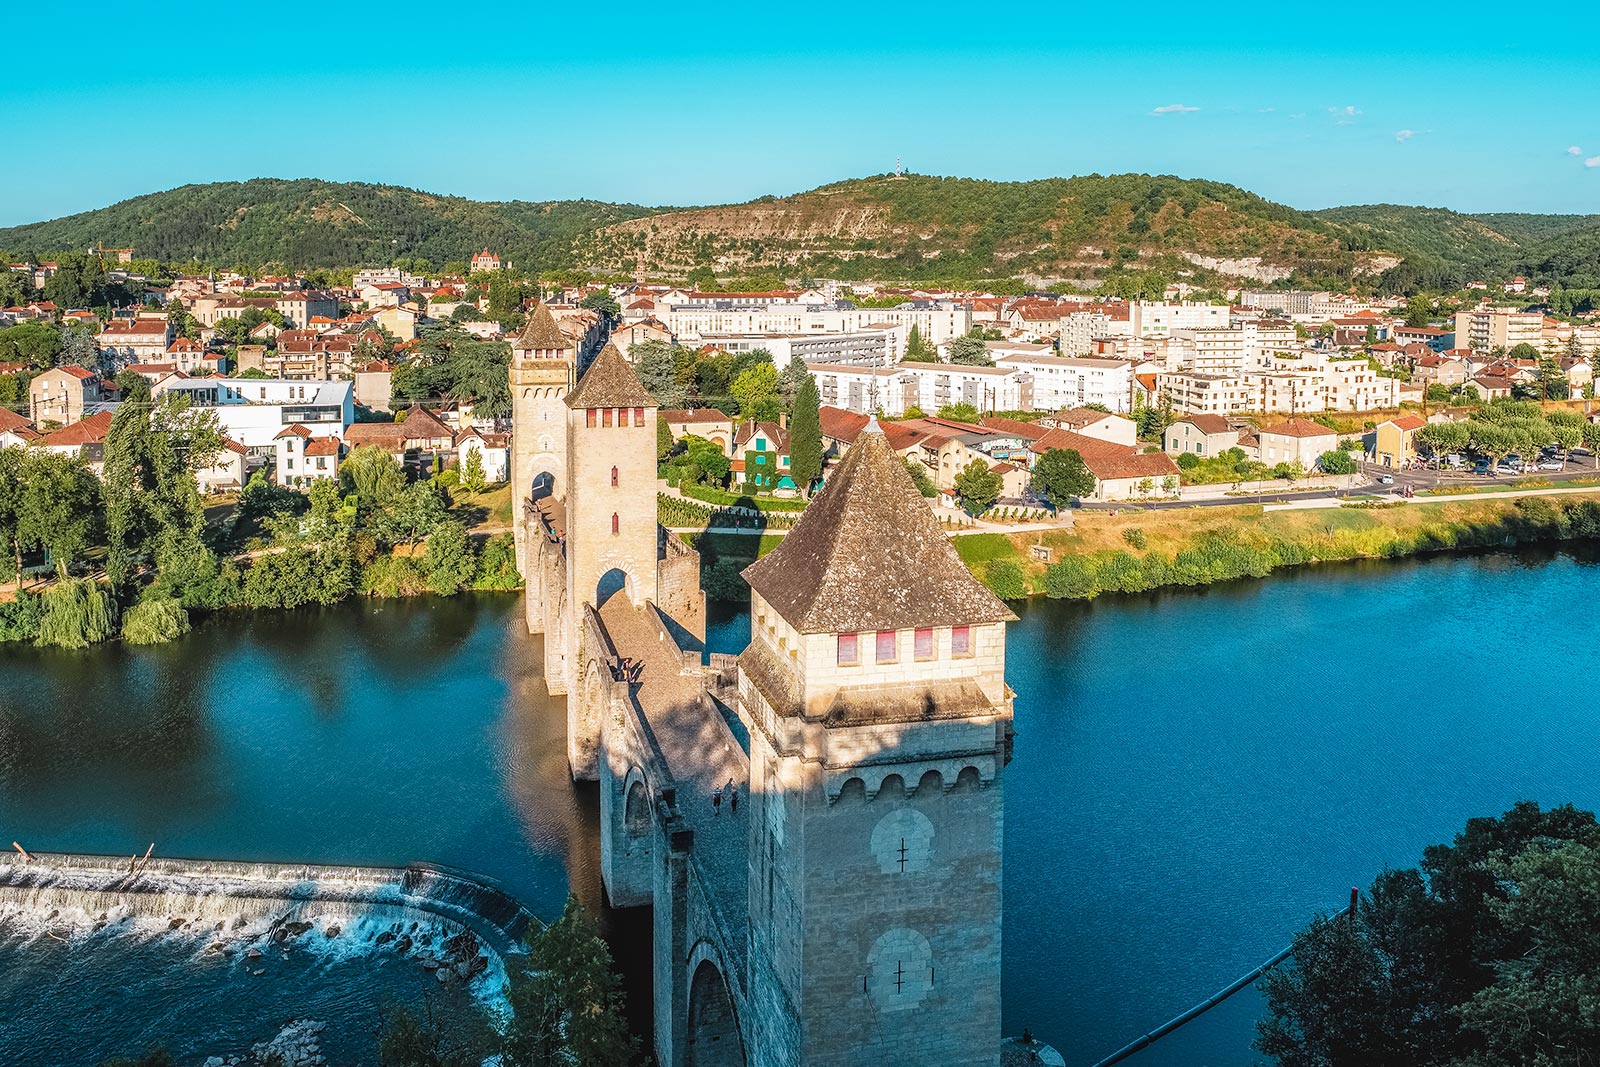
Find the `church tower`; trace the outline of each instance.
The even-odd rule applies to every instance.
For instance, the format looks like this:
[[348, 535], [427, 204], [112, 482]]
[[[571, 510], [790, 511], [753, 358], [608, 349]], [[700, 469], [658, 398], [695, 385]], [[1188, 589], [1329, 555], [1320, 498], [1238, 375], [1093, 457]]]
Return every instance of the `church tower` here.
[[[560, 330], [548, 308], [540, 302], [528, 318], [524, 328], [513, 341], [509, 373], [513, 422], [511, 469], [513, 500], [518, 506], [526, 497], [564, 496], [566, 488], [566, 409], [563, 401], [573, 384], [576, 352], [572, 341]], [[519, 515], [513, 523], [519, 567], [525, 576], [530, 573], [526, 525]]]
[[871, 421], [779, 548], [743, 572], [751, 587], [751, 643], [739, 660], [739, 695], [750, 730], [749, 998], [745, 1023], [751, 1067], [932, 1063], [945, 1067], [998, 1064], [1001, 1035], [1001, 915], [1003, 779], [1010, 752], [1013, 695], [1004, 681], [1005, 629], [1014, 614], [966, 570], [877, 424]]

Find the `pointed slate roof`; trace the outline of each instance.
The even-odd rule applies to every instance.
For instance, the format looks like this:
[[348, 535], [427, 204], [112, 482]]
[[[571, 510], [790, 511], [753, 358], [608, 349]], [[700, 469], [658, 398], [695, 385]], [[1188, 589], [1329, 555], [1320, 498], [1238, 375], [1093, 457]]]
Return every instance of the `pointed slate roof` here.
[[657, 403], [640, 382], [634, 372], [614, 344], [608, 342], [573, 390], [565, 398], [567, 405], [573, 409], [592, 408], [656, 407]]
[[743, 570], [748, 583], [801, 633], [838, 633], [1011, 621], [1016, 616], [966, 569], [882, 431], [873, 424], [864, 430], [791, 532], [772, 553]]
[[515, 347], [522, 350], [566, 350], [572, 348], [572, 342], [560, 329], [546, 304], [539, 302], [529, 316], [522, 330], [517, 337]]

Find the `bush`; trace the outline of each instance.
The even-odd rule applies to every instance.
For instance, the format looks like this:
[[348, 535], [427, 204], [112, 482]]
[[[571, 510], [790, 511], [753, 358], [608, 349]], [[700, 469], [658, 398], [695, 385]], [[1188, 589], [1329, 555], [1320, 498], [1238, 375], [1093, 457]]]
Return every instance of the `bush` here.
[[389, 598], [420, 595], [428, 591], [426, 576], [413, 557], [382, 556], [376, 559], [363, 570], [361, 577], [361, 590], [364, 595], [382, 598]]
[[132, 606], [124, 615], [122, 625], [122, 637], [128, 644], [143, 645], [163, 643], [174, 640], [189, 630], [188, 614], [178, 599], [171, 597], [159, 597], [139, 602]]
[[63, 579], [43, 593], [44, 610], [36, 643], [41, 646], [80, 648], [106, 640], [116, 632], [116, 618], [115, 605], [107, 590], [91, 579]]
[[1201, 461], [1200, 457], [1192, 453], [1185, 452], [1179, 454], [1176, 460], [1177, 466], [1184, 471], [1190, 471], [1201, 465]]
[[485, 543], [479, 557], [477, 574], [472, 584], [475, 590], [498, 591], [514, 590], [523, 586], [522, 578], [516, 566], [514, 536], [508, 533], [490, 537]]
[[15, 601], [0, 603], [0, 642], [13, 641], [30, 641], [39, 637], [40, 625], [45, 609], [43, 597], [25, 591]]
[[1136, 527], [1131, 527], [1123, 531], [1122, 537], [1131, 547], [1143, 551], [1147, 545], [1147, 539], [1143, 530]]
[[1026, 598], [1029, 592], [1025, 576], [1021, 568], [1015, 563], [1004, 560], [999, 560], [989, 564], [985, 570], [984, 581], [994, 594], [1004, 600], [1016, 600]]
[[445, 489], [454, 488], [459, 485], [461, 480], [459, 471], [454, 468], [450, 468], [440, 473], [433, 478], [434, 483]]
[[1086, 558], [1075, 556], [1067, 556], [1048, 567], [1044, 576], [1044, 588], [1047, 596], [1052, 598], [1086, 599], [1095, 597], [1100, 590], [1096, 578], [1095, 568]]
[[428, 537], [421, 565], [429, 591], [441, 597], [456, 594], [471, 581], [477, 570], [476, 554], [462, 523], [447, 519], [435, 527]]

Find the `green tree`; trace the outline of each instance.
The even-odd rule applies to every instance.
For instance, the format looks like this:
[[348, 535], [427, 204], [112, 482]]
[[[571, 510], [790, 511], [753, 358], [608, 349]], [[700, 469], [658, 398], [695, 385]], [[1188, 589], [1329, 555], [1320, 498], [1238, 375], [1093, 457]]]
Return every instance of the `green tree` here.
[[561, 917], [530, 937], [528, 956], [511, 970], [509, 996], [513, 1015], [505, 1030], [501, 1052], [503, 1067], [553, 1067], [570, 1063], [582, 1067], [629, 1067], [639, 1053], [623, 1017], [624, 996], [607, 947], [587, 919], [575, 897], [570, 896]]
[[1004, 600], [1015, 600], [1027, 598], [1028, 593], [1027, 581], [1021, 569], [1016, 563], [1006, 560], [997, 560], [988, 564], [984, 574], [985, 583], [995, 595]]
[[820, 394], [814, 378], [808, 373], [800, 385], [795, 398], [793, 415], [789, 428], [789, 440], [791, 478], [800, 489], [809, 495], [810, 488], [821, 475], [823, 459], [820, 420]]
[[1034, 467], [1032, 479], [1034, 488], [1044, 494], [1055, 508], [1069, 507], [1072, 499], [1093, 496], [1097, 481], [1077, 450], [1052, 448], [1039, 458]]
[[937, 486], [929, 474], [926, 466], [918, 460], [908, 456], [904, 458], [904, 465], [919, 493], [926, 498], [931, 498], [939, 496]]
[[487, 485], [482, 459], [481, 450], [474, 445], [469, 447], [467, 455], [461, 473], [461, 483], [465, 488], [474, 493], [481, 493]]
[[621, 314], [621, 306], [613, 295], [606, 289], [600, 289], [586, 295], [580, 302], [580, 306], [598, 313], [607, 318], [613, 318]]
[[428, 536], [422, 562], [422, 567], [429, 591], [436, 595], [447, 596], [457, 593], [471, 582], [476, 572], [477, 560], [464, 526], [459, 522], [448, 518], [436, 522]]
[[57, 365], [62, 347], [61, 331], [53, 325], [35, 320], [29, 320], [0, 330], [0, 362], [21, 362], [36, 370], [46, 370]]
[[991, 469], [988, 463], [982, 459], [974, 459], [956, 475], [953, 485], [965, 511], [974, 516], [980, 515], [997, 501], [1004, 484], [1002, 477]]
[[340, 483], [344, 493], [355, 497], [359, 510], [363, 513], [378, 513], [388, 507], [406, 488], [405, 476], [393, 457], [387, 450], [375, 445], [364, 445], [356, 447], [339, 466]]
[[1461, 422], [1440, 422], [1427, 424], [1416, 431], [1413, 440], [1419, 446], [1427, 449], [1430, 455], [1437, 459], [1449, 454], [1459, 454], [1468, 448], [1471, 438], [1468, 424]]
[[10, 510], [10, 532], [16, 565], [20, 568], [22, 552], [33, 549], [47, 550], [59, 576], [64, 576], [71, 565], [80, 560], [94, 541], [102, 509], [101, 483], [79, 459], [39, 449], [15, 457], [8, 454], [22, 450], [0, 450], [0, 493], [5, 491], [8, 480], [14, 496], [10, 507], [0, 500], [0, 529], [5, 527], [4, 511]]
[[977, 407], [967, 403], [959, 402], [942, 406], [937, 413], [938, 418], [959, 422], [974, 423], [981, 417]]
[[949, 344], [950, 362], [954, 364], [990, 367], [995, 366], [982, 335], [975, 331], [966, 335], [953, 339]]
[[801, 357], [797, 355], [792, 357], [779, 376], [778, 391], [781, 403], [786, 410], [793, 411], [795, 400], [803, 383], [813, 377]]
[[636, 377], [657, 402], [660, 408], [675, 409], [683, 407], [686, 400], [685, 391], [677, 376], [676, 348], [663, 341], [652, 340], [635, 345], [630, 352]]
[[1327, 474], [1336, 475], [1351, 475], [1355, 473], [1357, 465], [1350, 453], [1340, 448], [1323, 453], [1317, 460], [1318, 467]]
[[739, 405], [740, 415], [745, 418], [764, 420], [776, 419], [780, 411], [777, 395], [778, 376], [776, 368], [769, 362], [759, 363], [740, 372], [730, 385], [730, 392]]
[[908, 333], [903, 360], [907, 362], [939, 362], [939, 356], [936, 349], [926, 341], [918, 326], [913, 325]]
[[37, 645], [79, 649], [106, 640], [117, 632], [115, 604], [108, 592], [95, 581], [87, 578], [62, 578], [43, 593], [45, 611], [36, 641]]

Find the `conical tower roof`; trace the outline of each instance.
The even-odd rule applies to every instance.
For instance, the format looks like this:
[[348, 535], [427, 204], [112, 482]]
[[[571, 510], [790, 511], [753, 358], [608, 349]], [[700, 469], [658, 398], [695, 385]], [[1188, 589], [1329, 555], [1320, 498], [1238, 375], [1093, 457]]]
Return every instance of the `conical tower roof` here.
[[515, 347], [520, 350], [566, 350], [573, 347], [572, 342], [560, 329], [546, 305], [540, 301], [529, 316], [522, 330], [517, 337]]
[[639, 381], [632, 368], [614, 345], [608, 341], [577, 385], [566, 397], [567, 406], [573, 408], [657, 407], [656, 401]]
[[861, 434], [792, 531], [772, 553], [743, 570], [747, 581], [788, 623], [803, 633], [841, 633], [1010, 621], [1016, 616], [967, 570], [881, 430], [873, 422]]

